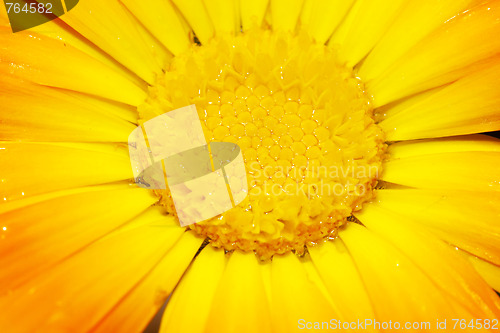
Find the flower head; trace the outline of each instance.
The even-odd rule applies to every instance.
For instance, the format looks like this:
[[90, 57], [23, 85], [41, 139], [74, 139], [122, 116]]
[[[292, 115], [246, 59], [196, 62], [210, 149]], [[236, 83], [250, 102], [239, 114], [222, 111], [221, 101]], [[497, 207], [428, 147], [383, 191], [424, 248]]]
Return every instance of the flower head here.
[[[290, 332], [313, 328], [367, 330], [400, 329], [438, 329], [441, 322], [482, 330], [499, 326], [500, 299], [493, 289], [500, 290], [499, 173], [500, 141], [480, 133], [500, 130], [500, 1], [453, 0], [433, 1], [311, 1], [307, 0], [211, 1], [189, 0], [113, 1], [84, 0], [57, 20], [12, 34], [4, 8], [0, 9], [0, 263], [0, 326], [9, 332], [141, 332], [166, 301], [161, 332]], [[171, 188], [148, 190], [134, 184], [127, 144], [128, 134], [151, 119], [194, 103], [206, 142], [230, 142], [240, 147], [247, 172], [248, 196], [239, 204], [214, 218], [180, 228]]]

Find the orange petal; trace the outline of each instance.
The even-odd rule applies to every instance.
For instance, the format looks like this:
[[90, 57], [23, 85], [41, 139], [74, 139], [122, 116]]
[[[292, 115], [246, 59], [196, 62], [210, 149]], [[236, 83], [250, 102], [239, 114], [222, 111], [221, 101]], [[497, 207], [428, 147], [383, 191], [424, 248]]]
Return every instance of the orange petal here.
[[129, 157], [126, 146], [113, 144], [76, 143], [72, 144], [60, 143], [28, 143], [0, 142], [0, 178], [0, 200], [5, 201], [14, 200], [52, 191], [82, 186], [100, 184], [133, 178]]
[[104, 65], [90, 56], [71, 46], [65, 45], [63, 41], [57, 40], [32, 32], [24, 32], [13, 33], [9, 29], [0, 27], [0, 45], [9, 45], [0, 49], [0, 73], [9, 73], [22, 79], [38, 84], [82, 92], [137, 106], [142, 103], [146, 97], [146, 93], [120, 73]]
[[[56, 19], [26, 30], [58, 40], [63, 41], [66, 45], [70, 45], [89, 55], [113, 70], [121, 72], [122, 75], [136, 84], [145, 89], [146, 85], [144, 81], [131, 72], [123, 69], [125, 68], [96, 46], [88, 41], [87, 39], [70, 27], [60, 19]], [[4, 7], [0, 6], [0, 26], [4, 26], [10, 28], [10, 24]]]
[[43, 271], [128, 221], [154, 203], [157, 199], [150, 195], [147, 190], [130, 188], [127, 184], [119, 186], [103, 186], [95, 190], [89, 187], [87, 191], [45, 201], [5, 213], [0, 216], [0, 231], [5, 228], [0, 237], [0, 265], [5, 268], [0, 271], [0, 295], [25, 283]]
[[178, 282], [190, 263], [202, 243], [202, 239], [194, 237], [191, 233], [185, 232], [160, 261], [147, 276], [122, 299], [101, 321], [91, 332], [96, 333], [123, 332], [139, 332], [143, 330], [153, 316], [154, 316], [164, 303], [166, 299]]
[[0, 104], [4, 107], [0, 108], [0, 140], [44, 141], [111, 142], [127, 142], [128, 135], [137, 127], [129, 121], [137, 122], [137, 113], [128, 106], [99, 99], [71, 91], [51, 88], [33, 84], [4, 74], [0, 79]]
[[0, 202], [0, 214], [2, 214], [25, 207], [33, 205], [42, 202], [75, 194], [97, 191], [101, 191], [104, 189], [118, 189], [127, 184], [127, 185], [132, 186], [128, 181], [123, 181], [121, 182], [117, 182], [111, 185], [110, 184], [102, 185], [94, 185], [83, 187], [79, 187], [50, 192], [32, 196], [18, 200], [6, 201]]
[[[173, 225], [165, 226], [155, 220], [137, 224], [132, 228], [125, 228], [96, 241], [64, 261], [43, 273], [21, 288], [14, 290], [0, 300], [0, 305], [4, 315], [0, 316], [0, 326], [10, 332], [32, 332], [36, 331], [69, 332], [87, 332], [115, 307], [161, 260], [182, 234], [183, 229]], [[80, 227], [76, 232], [85, 232]]]

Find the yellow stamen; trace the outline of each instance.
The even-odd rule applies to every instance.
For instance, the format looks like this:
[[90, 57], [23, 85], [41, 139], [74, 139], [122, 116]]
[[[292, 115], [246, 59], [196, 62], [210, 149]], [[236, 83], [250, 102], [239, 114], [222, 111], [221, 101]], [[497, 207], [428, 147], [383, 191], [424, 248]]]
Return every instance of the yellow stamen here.
[[[193, 232], [211, 239], [211, 245], [231, 250], [254, 251], [263, 259], [292, 250], [303, 254], [304, 247], [334, 236], [353, 211], [359, 210], [364, 202], [371, 199], [385, 149], [383, 134], [372, 118], [372, 108], [361, 83], [348, 68], [339, 63], [333, 50], [317, 44], [304, 35], [295, 36], [267, 31], [254, 30], [235, 37], [219, 37], [204, 46], [194, 46], [186, 53], [175, 58], [166, 72], [151, 89], [148, 101], [138, 109], [142, 121], [185, 105], [196, 104], [207, 142], [236, 142], [242, 150], [248, 174], [249, 195], [241, 204], [218, 217], [189, 226]], [[168, 212], [175, 214], [169, 192], [156, 190]]]

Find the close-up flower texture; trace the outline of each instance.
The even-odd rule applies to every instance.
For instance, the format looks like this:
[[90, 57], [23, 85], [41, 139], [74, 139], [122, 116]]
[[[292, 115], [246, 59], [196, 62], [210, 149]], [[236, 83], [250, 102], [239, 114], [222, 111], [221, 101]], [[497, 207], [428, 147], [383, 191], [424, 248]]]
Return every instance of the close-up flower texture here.
[[[411, 329], [418, 331], [500, 331], [500, 193], [500, 54], [500, 0], [80, 0], [75, 8], [56, 19], [22, 31], [12, 32], [6, 6], [0, 5], [0, 332], [103, 333], [299, 332], [315, 330], [380, 331]], [[149, 189], [137, 182], [131, 165], [129, 135], [151, 119], [194, 104], [206, 142], [229, 142], [240, 147], [246, 173], [245, 199], [215, 217], [182, 227], [170, 187]]]

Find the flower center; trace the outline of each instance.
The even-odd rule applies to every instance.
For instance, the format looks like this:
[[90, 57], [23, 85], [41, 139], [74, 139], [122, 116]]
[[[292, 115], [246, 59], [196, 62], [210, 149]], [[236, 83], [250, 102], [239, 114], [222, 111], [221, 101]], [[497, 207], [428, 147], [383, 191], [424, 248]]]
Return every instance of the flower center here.
[[[360, 82], [349, 69], [339, 63], [333, 49], [315, 43], [306, 36], [255, 30], [235, 37], [218, 37], [205, 46], [193, 46], [190, 51], [173, 59], [165, 74], [159, 77], [157, 85], [151, 89], [148, 101], [139, 108], [141, 120], [145, 121], [165, 112], [191, 104], [196, 105], [207, 142], [230, 142], [238, 144], [242, 151], [246, 166], [249, 192], [247, 198], [237, 206], [217, 217], [188, 226], [192, 231], [211, 240], [211, 245], [229, 250], [255, 251], [262, 260], [288, 251], [304, 252], [305, 247], [335, 236], [340, 227], [346, 223], [352, 212], [361, 209], [363, 203], [372, 198], [385, 149], [383, 134], [372, 118], [373, 110]], [[176, 214], [168, 190], [155, 190], [169, 213]]]

